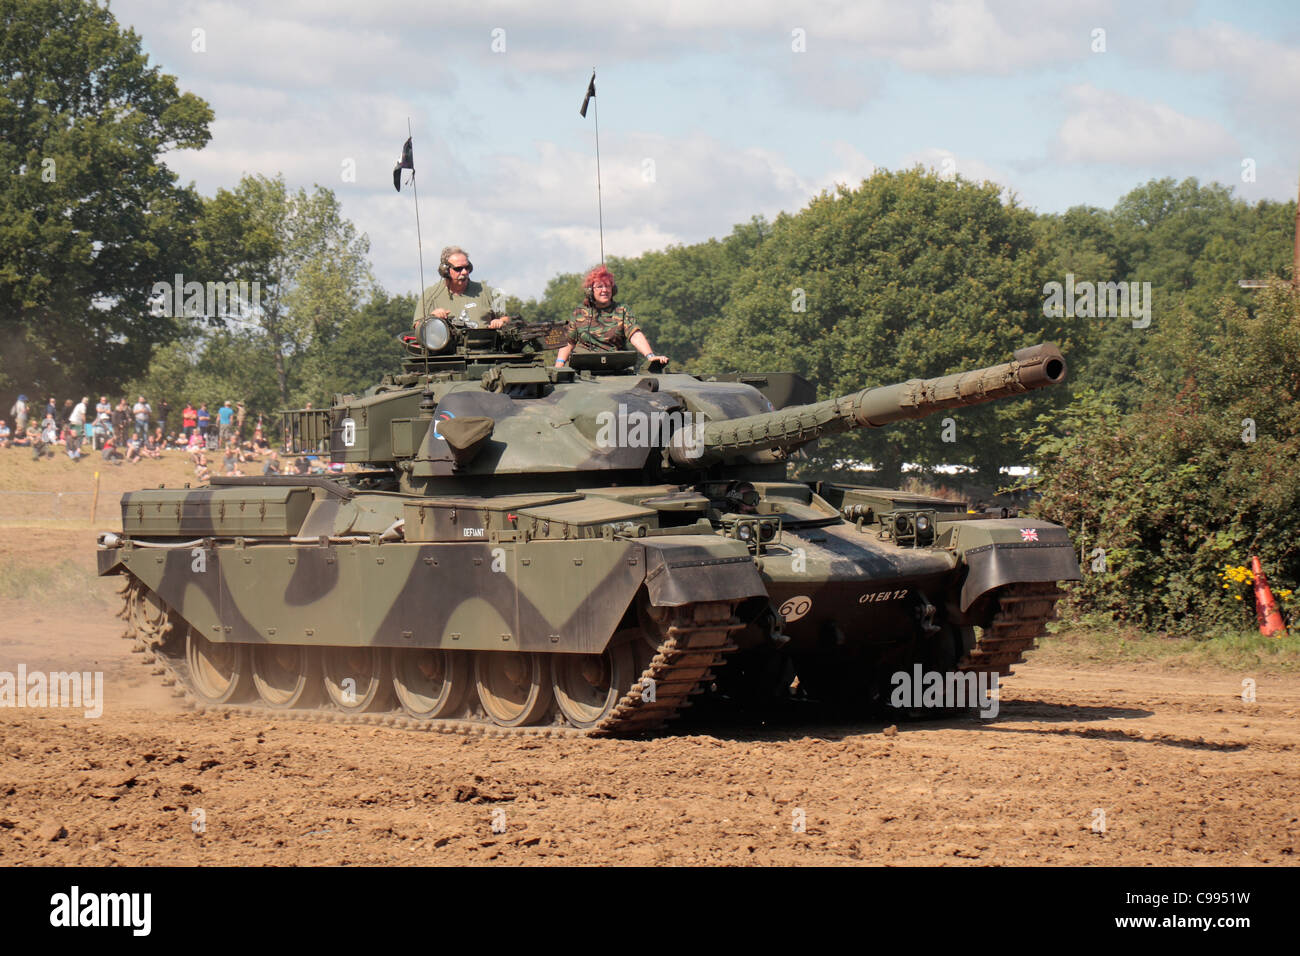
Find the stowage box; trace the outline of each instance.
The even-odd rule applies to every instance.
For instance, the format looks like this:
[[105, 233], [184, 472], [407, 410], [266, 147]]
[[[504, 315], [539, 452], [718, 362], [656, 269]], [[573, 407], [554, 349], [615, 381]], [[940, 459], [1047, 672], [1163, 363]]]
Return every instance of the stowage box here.
[[311, 488], [283, 486], [271, 487], [207, 488], [194, 490], [160, 488], [127, 493], [121, 501], [123, 529], [127, 535], [192, 536], [280, 536], [297, 534], [313, 501]]

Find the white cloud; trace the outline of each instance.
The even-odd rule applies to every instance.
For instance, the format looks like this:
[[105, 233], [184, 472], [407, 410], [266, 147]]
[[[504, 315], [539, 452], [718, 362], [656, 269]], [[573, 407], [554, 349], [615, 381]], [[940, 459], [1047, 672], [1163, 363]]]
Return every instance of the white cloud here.
[[1082, 84], [1069, 88], [1066, 99], [1072, 103], [1072, 111], [1058, 130], [1056, 146], [1065, 161], [1139, 165], [1167, 162], [1194, 163], [1239, 153], [1240, 148], [1228, 131], [1217, 122], [1183, 114], [1166, 105]]
[[1004, 186], [1010, 183], [1010, 175], [1004, 171], [971, 157], [961, 157], [951, 150], [937, 147], [929, 147], [908, 154], [903, 158], [902, 167], [907, 168], [917, 164], [941, 174], [949, 171], [966, 179], [978, 182], [989, 180]]
[[829, 144], [829, 151], [837, 165], [811, 181], [811, 190], [813, 194], [832, 189], [841, 184], [855, 189], [863, 180], [871, 177], [876, 170], [876, 165], [864, 154], [850, 144], [842, 141], [834, 141]]
[[118, 0], [111, 9], [121, 23], [134, 27], [168, 70], [184, 74], [186, 86], [206, 96], [207, 81], [231, 82], [237, 79], [249, 85], [275, 87], [313, 95], [325, 90], [391, 89], [453, 89], [456, 81], [445, 57], [422, 52], [418, 39], [405, 28], [409, 16], [394, 14], [391, 19], [377, 17], [372, 4], [346, 4], [352, 13], [369, 13], [363, 21], [330, 16], [328, 9], [287, 7], [237, 3], [203, 0]]
[[[113, 15], [137, 27], [156, 63], [214, 106], [213, 142], [201, 152], [173, 152], [166, 162], [209, 195], [246, 173], [283, 174], [291, 188], [319, 183], [337, 192], [345, 213], [370, 237], [375, 274], [390, 291], [414, 290], [419, 282], [411, 193], [393, 193], [390, 173], [412, 117], [427, 261], [448, 241], [470, 247], [482, 276], [524, 297], [539, 294], [555, 272], [581, 270], [599, 257], [590, 126], [576, 127], [578, 97], [593, 62], [609, 83], [601, 129], [607, 253], [621, 256], [722, 235], [754, 215], [796, 210], [839, 181], [853, 187], [875, 167], [923, 143], [946, 142], [952, 149], [918, 148], [902, 161], [938, 167], [950, 156], [964, 177], [1010, 185], [1010, 174], [971, 157], [1009, 154], [982, 134], [912, 123], [904, 138], [867, 120], [886, 92], [924, 120], [937, 85], [904, 74], [924, 73], [954, 84], [975, 75], [998, 107], [1039, 97], [1027, 110], [1045, 129], [1042, 76], [1061, 67], [1099, 61], [1088, 50], [1093, 26], [1109, 28], [1111, 49], [1119, 53], [1118, 31], [1144, 29], [1142, 16], [1103, 0], [1075, 0], [1044, 14], [1036, 0], [978, 0], [907, 5], [888, 0], [790, 5], [787, 0], [712, 3], [678, 0], [612, 9], [605, 0], [571, 0], [561, 8], [492, 0], [452, 8], [394, 0], [281, 0], [265, 7], [237, 0], [113, 0]], [[1081, 162], [1074, 173], [1095, 183], [1100, 165], [1173, 161], [1185, 166], [1236, 148], [1222, 126], [1161, 105], [1084, 86], [1072, 89], [1055, 144], [1058, 155]], [[1300, 90], [1294, 50], [1218, 25], [1176, 35], [1172, 56], [1191, 69], [1215, 46], [1215, 69], [1242, 73], [1242, 89], [1264, 95], [1268, 68], [1280, 63], [1287, 97]], [[1043, 148], [1040, 138], [1011, 145], [1032, 160]], [[491, 53], [491, 30], [504, 29], [507, 53]], [[207, 53], [191, 51], [194, 28], [206, 29]], [[805, 30], [807, 53], [791, 50], [791, 30]], [[339, 176], [344, 159], [356, 160], [356, 183]], [[681, 132], [696, 116], [706, 131]]]
[[[894, 62], [908, 70], [940, 74], [997, 74], [1089, 56], [1090, 29], [1114, 10], [1111, 0], [1078, 0], [1044, 17], [1036, 0], [932, 0], [919, 4], [899, 4], [891, 0], [790, 4], [784, 0], [678, 0], [612, 9], [606, 0], [570, 0], [560, 8], [519, 0], [483, 0], [462, 8], [414, 4], [406, 0], [288, 0], [268, 14], [264, 5], [223, 0], [115, 0], [113, 11], [123, 23], [134, 24], [178, 70], [183, 56], [196, 61], [184, 71], [230, 72], [305, 89], [326, 84], [368, 88], [408, 84], [445, 89], [465, 66], [509, 62], [514, 70], [567, 75], [598, 62], [661, 62], [695, 54], [741, 53], [752, 62], [755, 50], [777, 58], [791, 56], [792, 30], [804, 30], [809, 60]], [[207, 53], [191, 53], [193, 28], [207, 30]], [[505, 43], [504, 53], [492, 53], [494, 37]]]
[[895, 22], [885, 36], [877, 36], [872, 48], [877, 55], [892, 57], [906, 69], [926, 73], [1005, 74], [1022, 69], [1086, 57], [1090, 53], [1091, 31], [1101, 13], [1111, 8], [1108, 3], [1078, 4], [1076, 9], [1062, 12], [1056, 7], [1052, 18], [1028, 15], [1041, 10], [1041, 4], [1017, 2], [987, 3], [982, 0], [943, 0], [929, 4], [920, 16], [913, 7], [897, 7], [910, 15]]
[[1170, 62], [1179, 68], [1193, 72], [1212, 72], [1222, 77], [1234, 108], [1251, 114], [1257, 119], [1272, 123], [1278, 122], [1280, 114], [1300, 107], [1300, 49], [1282, 44], [1258, 34], [1247, 33], [1229, 24], [1215, 22], [1201, 28], [1180, 30], [1169, 39], [1168, 50]]
[[878, 98], [884, 86], [883, 71], [879, 62], [858, 57], [834, 56], [804, 56], [789, 56], [786, 70], [778, 75], [786, 100], [798, 110], [810, 107], [856, 113], [871, 101]]
[[987, 180], [1001, 186], [1000, 199], [1005, 204], [1016, 194], [1012, 187], [1012, 175], [1006, 171], [969, 156], [960, 156], [951, 150], [937, 147], [929, 147], [908, 154], [903, 158], [901, 166], [905, 169], [918, 164], [941, 175], [949, 173], [980, 184]]
[[[737, 149], [704, 134], [681, 138], [634, 134], [602, 142], [602, 185], [606, 255], [633, 256], [674, 243], [690, 243], [725, 234], [758, 212], [769, 217], [803, 207], [815, 194], [839, 181], [855, 187], [874, 168], [867, 158], [845, 142], [828, 145], [835, 167], [812, 180], [800, 176], [773, 152], [759, 148]], [[554, 273], [579, 271], [598, 261], [600, 248], [595, 183], [595, 161], [592, 153], [549, 142], [538, 142], [529, 156], [493, 155], [462, 179], [420, 192], [427, 261], [444, 244], [456, 242], [472, 250], [478, 275], [520, 297], [537, 296]], [[415, 227], [410, 199], [390, 193], [377, 203], [346, 209], [372, 237], [374, 258], [381, 278], [394, 274], [380, 268], [381, 261], [400, 268], [402, 280], [385, 280], [391, 288], [415, 288]], [[653, 181], [646, 177], [646, 160], [653, 161]]]

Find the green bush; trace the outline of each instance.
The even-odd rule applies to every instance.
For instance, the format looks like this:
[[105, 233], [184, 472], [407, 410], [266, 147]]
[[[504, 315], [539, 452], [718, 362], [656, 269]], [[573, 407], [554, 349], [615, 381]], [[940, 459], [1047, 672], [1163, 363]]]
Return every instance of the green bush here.
[[[1253, 602], [1238, 589], [1223, 588], [1225, 567], [1247, 565], [1251, 553], [1259, 556], [1276, 594], [1300, 581], [1300, 376], [1300, 295], [1280, 284], [1262, 292], [1250, 310], [1225, 302], [1220, 311], [1221, 328], [1206, 339], [1192, 322], [1174, 316], [1152, 343], [1172, 359], [1169, 371], [1153, 373], [1146, 383], [1147, 401], [1126, 415], [1106, 395], [1086, 389], [1064, 410], [1039, 417], [1038, 426], [1021, 436], [1033, 448], [1038, 475], [1031, 483], [1042, 495], [1036, 511], [1065, 525], [1086, 554], [1079, 603], [1085, 609], [1100, 609], [1143, 626], [1189, 633], [1212, 625], [1241, 626], [1254, 620]], [[1105, 571], [1092, 570], [1095, 548], [1104, 549]]]

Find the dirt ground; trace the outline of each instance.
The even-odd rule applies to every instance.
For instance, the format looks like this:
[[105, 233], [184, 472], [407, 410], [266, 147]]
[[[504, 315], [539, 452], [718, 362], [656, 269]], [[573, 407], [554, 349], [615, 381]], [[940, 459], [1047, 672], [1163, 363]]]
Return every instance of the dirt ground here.
[[510, 739], [197, 715], [184, 711], [119, 637], [113, 582], [93, 579], [93, 534], [88, 530], [0, 528], [0, 572], [62, 563], [76, 588], [47, 601], [10, 585], [0, 601], [0, 671], [101, 670], [105, 678], [105, 712], [93, 720], [72, 709], [0, 708], [0, 864], [83, 864], [808, 864], [1290, 865], [1297, 857], [1300, 776], [1300, 677], [1256, 675], [1256, 702], [1242, 702], [1242, 674], [1142, 666], [1074, 668], [1027, 663], [1002, 688], [1002, 713], [990, 723], [973, 718], [901, 725], [895, 734], [881, 724], [832, 725], [799, 716], [759, 729], [722, 721], [647, 740]]

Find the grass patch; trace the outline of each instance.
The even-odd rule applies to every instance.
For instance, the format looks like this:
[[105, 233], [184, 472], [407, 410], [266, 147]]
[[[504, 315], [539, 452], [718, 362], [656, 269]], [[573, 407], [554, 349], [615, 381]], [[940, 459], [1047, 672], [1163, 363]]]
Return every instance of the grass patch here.
[[2, 557], [0, 561], [0, 598], [62, 604], [70, 603], [80, 606], [87, 604], [108, 605], [111, 595], [105, 587], [105, 582], [95, 574], [69, 560], [65, 559], [51, 566], [17, 560], [11, 557]]
[[1085, 615], [1075, 621], [1051, 625], [1049, 635], [1039, 640], [1039, 649], [1032, 653], [1031, 660], [1061, 664], [1148, 662], [1192, 668], [1212, 667], [1235, 671], [1300, 672], [1300, 635], [1292, 634], [1279, 638], [1266, 638], [1255, 629], [1219, 628], [1195, 635], [1181, 636], [1146, 632], [1134, 627], [1107, 621], [1100, 615]]

